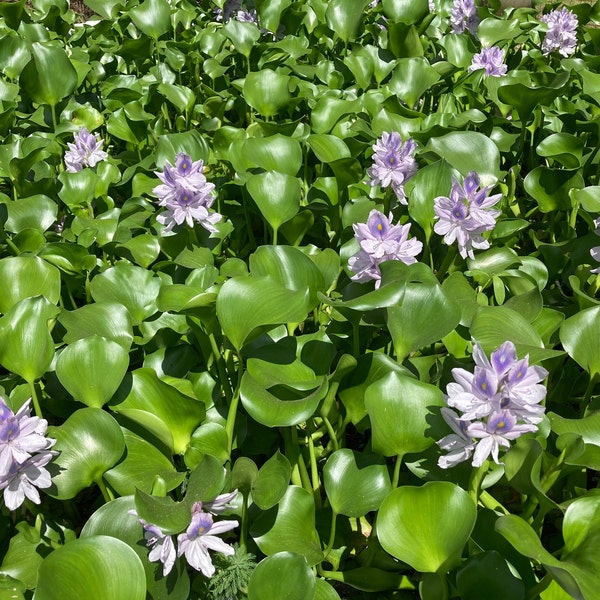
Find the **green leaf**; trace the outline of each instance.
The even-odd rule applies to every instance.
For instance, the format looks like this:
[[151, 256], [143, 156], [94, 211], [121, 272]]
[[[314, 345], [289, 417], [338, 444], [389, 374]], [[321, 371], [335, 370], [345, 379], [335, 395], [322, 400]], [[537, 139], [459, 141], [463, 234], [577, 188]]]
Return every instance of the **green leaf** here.
[[115, 538], [101, 535], [74, 540], [50, 553], [40, 567], [37, 585], [33, 600], [78, 600], [84, 597], [89, 600], [146, 600], [146, 579], [141, 560], [127, 544]]
[[440, 75], [429, 63], [424, 57], [413, 57], [411, 58], [403, 58], [399, 60], [388, 85], [391, 91], [401, 100], [405, 102], [410, 107], [414, 107], [420, 97], [440, 79]]
[[158, 277], [153, 276], [152, 272], [142, 268], [124, 263], [119, 263], [115, 266], [110, 268], [95, 276], [90, 283], [90, 292], [96, 302], [115, 302], [125, 306], [137, 325], [156, 312], [157, 308], [155, 302], [160, 290], [161, 283]]
[[137, 423], [154, 435], [175, 454], [183, 454], [186, 450], [193, 432], [201, 423], [205, 416], [205, 408], [202, 403], [185, 395], [170, 385], [160, 380], [153, 370], [143, 367], [128, 374], [110, 403], [111, 410]]
[[325, 489], [333, 511], [337, 514], [341, 514], [350, 517], [360, 517], [365, 515], [369, 512], [378, 510], [382, 502], [391, 490], [391, 483], [385, 460], [380, 455], [359, 453], [345, 448], [336, 451], [330, 456], [325, 465], [323, 471]]
[[250, 532], [261, 551], [268, 556], [284, 551], [294, 552], [303, 556], [312, 567], [323, 559], [319, 538], [315, 526], [315, 509], [313, 495], [306, 490], [297, 486], [289, 486], [284, 497], [279, 502], [278, 506], [262, 513], [252, 524]]
[[391, 371], [370, 385], [365, 392], [365, 405], [371, 421], [373, 438], [372, 439], [373, 450], [386, 456], [401, 455], [408, 453], [423, 452], [441, 437], [431, 426], [432, 408], [444, 406], [443, 396], [439, 388]]
[[311, 600], [315, 597], [316, 579], [304, 556], [290, 552], [278, 552], [262, 560], [253, 571], [248, 584], [248, 600], [272, 600], [276, 598], [280, 600]]
[[329, 0], [325, 14], [326, 21], [329, 28], [335, 32], [345, 43], [357, 37], [362, 20], [365, 8], [370, 0]]
[[[203, 160], [205, 165], [208, 161], [210, 153], [208, 145], [198, 130], [193, 129], [185, 132], [164, 134], [159, 137], [156, 152], [156, 164], [159, 169], [163, 168], [166, 160], [174, 164], [176, 155], [181, 152], [188, 154], [193, 160]], [[157, 185], [159, 181], [155, 180]]]
[[274, 116], [290, 104], [292, 97], [289, 90], [290, 80], [290, 76], [270, 69], [263, 69], [263, 70], [249, 72], [245, 79], [243, 86], [243, 93], [245, 101], [260, 114], [266, 117], [270, 117]]
[[568, 354], [584, 369], [589, 373], [592, 378], [600, 375], [600, 307], [591, 307], [580, 312], [564, 321], [560, 329], [560, 340]]
[[432, 152], [447, 162], [464, 176], [475, 170], [479, 175], [483, 185], [493, 185], [500, 177], [500, 153], [495, 143], [487, 136], [479, 132], [467, 131], [458, 131], [448, 133], [440, 137], [431, 138], [423, 152]]
[[56, 304], [60, 296], [61, 283], [59, 270], [42, 259], [35, 256], [22, 256], [8, 257], [0, 260], [0, 281], [11, 282], [4, 289], [0, 297], [0, 312], [5, 313], [22, 299], [38, 296], [43, 296], [51, 303]]
[[393, 556], [409, 565], [419, 572], [438, 572], [443, 573], [460, 563], [463, 548], [468, 539], [475, 524], [478, 509], [468, 494], [454, 483], [434, 481], [420, 487], [403, 486], [392, 491], [383, 502], [378, 514], [377, 531], [382, 547]]
[[251, 175], [246, 184], [249, 192], [262, 214], [273, 230], [277, 232], [280, 226], [294, 217], [299, 211], [301, 195], [301, 184], [299, 179], [276, 171], [270, 171], [262, 174]]
[[[231, 18], [223, 28], [223, 32], [231, 41], [238, 52], [248, 58], [252, 49], [260, 37], [260, 32], [257, 26], [253, 23], [241, 22]], [[246, 96], [246, 91], [243, 95]]]
[[102, 484], [103, 473], [114, 466], [122, 456], [125, 449], [124, 437], [120, 427], [113, 417], [101, 409], [88, 407], [76, 411], [60, 426], [49, 427], [48, 436], [57, 440], [53, 449], [61, 453], [52, 461], [60, 470], [58, 474], [53, 476], [53, 486], [47, 493], [61, 500], [70, 499], [93, 483]]
[[524, 187], [528, 194], [537, 201], [539, 208], [542, 213], [547, 213], [558, 210], [564, 210], [566, 211], [571, 209], [571, 201], [570, 196], [571, 190], [583, 188], [585, 184], [581, 173], [562, 169], [539, 166], [528, 173], [524, 181]]
[[426, 0], [383, 0], [382, 5], [384, 13], [389, 20], [410, 24], [418, 23], [428, 12], [428, 6]]
[[119, 386], [129, 366], [129, 360], [128, 351], [116, 342], [100, 336], [94, 335], [70, 344], [62, 350], [56, 363], [56, 373], [61, 383], [74, 399], [88, 406], [100, 408], [109, 401]]
[[262, 466], [252, 484], [252, 498], [254, 503], [262, 510], [266, 510], [272, 507], [278, 503], [284, 495], [290, 480], [292, 470], [289, 462], [287, 458], [277, 450], [275, 454], [268, 459]]
[[320, 162], [329, 163], [344, 158], [349, 158], [351, 154], [349, 149], [345, 142], [336, 136], [327, 134], [312, 134], [307, 139], [308, 144]]
[[58, 207], [55, 201], [43, 194], [38, 194], [24, 198], [19, 198], [18, 201], [5, 203], [8, 213], [8, 217], [4, 228], [8, 231], [18, 233], [27, 229], [36, 229], [39, 231], [44, 232], [56, 222]]
[[30, 48], [32, 60], [26, 65], [21, 73], [19, 81], [21, 87], [31, 98], [35, 102], [39, 104], [47, 104], [54, 107], [64, 98], [73, 92], [77, 85], [77, 73], [62, 46], [53, 42], [40, 42], [34, 41]]
[[244, 156], [244, 160], [248, 160], [252, 164], [266, 171], [276, 171], [280, 174], [285, 174], [295, 178], [301, 168], [303, 159], [301, 146], [296, 139], [284, 136], [280, 134], [262, 138], [248, 138], [241, 146], [241, 152]]
[[136, 27], [145, 34], [155, 39], [168, 32], [171, 26], [170, 4], [165, 0], [145, 0], [145, 1], [129, 10], [128, 13]]
[[23, 299], [13, 306], [0, 320], [0, 363], [8, 370], [19, 375], [28, 382], [32, 382], [41, 377], [49, 368], [55, 353], [54, 342], [50, 334], [54, 322], [60, 310], [41, 296]]

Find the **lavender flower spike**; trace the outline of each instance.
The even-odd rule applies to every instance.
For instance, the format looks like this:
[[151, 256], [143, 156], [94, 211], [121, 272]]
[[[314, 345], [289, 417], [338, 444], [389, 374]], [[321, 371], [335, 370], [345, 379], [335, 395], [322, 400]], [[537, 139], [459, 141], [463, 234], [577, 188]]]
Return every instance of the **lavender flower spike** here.
[[567, 57], [574, 53], [577, 41], [576, 34], [578, 23], [577, 16], [571, 11], [564, 7], [562, 9], [552, 11], [541, 17], [541, 20], [546, 23], [548, 27], [546, 35], [542, 43], [542, 51], [545, 56], [556, 49], [562, 56]]
[[476, 36], [478, 30], [479, 20], [475, 4], [475, 0], [454, 0], [453, 6], [451, 10], [450, 23], [451, 23], [452, 33], [458, 34], [467, 31]]
[[367, 171], [372, 186], [379, 185], [385, 188], [391, 186], [400, 203], [407, 204], [404, 188], [405, 182], [417, 172], [417, 165], [414, 155], [416, 145], [413, 139], [409, 137], [404, 143], [398, 132], [383, 132], [382, 136], [372, 147], [374, 151], [373, 159], [374, 163]]
[[81, 171], [85, 167], [93, 167], [99, 162], [104, 160], [109, 156], [106, 152], [102, 150], [103, 141], [96, 135], [91, 134], [84, 126], [79, 131], [74, 134], [74, 143], [67, 142], [68, 150], [64, 156], [66, 171], [72, 173]]
[[490, 76], [501, 76], [506, 74], [507, 70], [507, 66], [504, 62], [504, 50], [496, 46], [494, 46], [487, 48], [483, 48], [481, 52], [474, 55], [471, 65], [469, 67], [470, 72], [480, 69], [485, 69], [485, 75]]
[[434, 210], [437, 221], [434, 226], [434, 231], [438, 234], [444, 236], [444, 242], [448, 245], [457, 242], [460, 255], [464, 258], [468, 257], [474, 258], [473, 248], [482, 249], [488, 249], [490, 244], [481, 234], [494, 228], [500, 211], [491, 209], [501, 198], [501, 194], [488, 196], [489, 187], [480, 188], [480, 179], [476, 172], [471, 172], [466, 176], [463, 186], [453, 177], [450, 197], [438, 197], [434, 199]]
[[380, 263], [389, 260], [399, 260], [407, 264], [412, 264], [416, 262], [415, 256], [422, 251], [422, 243], [414, 238], [408, 238], [410, 224], [402, 225], [391, 225], [392, 213], [387, 217], [375, 209], [370, 212], [367, 223], [354, 224], [355, 237], [360, 247], [359, 252], [351, 257], [348, 262], [349, 269], [356, 274], [351, 279], [358, 282], [364, 282], [372, 279], [376, 280], [375, 288], [379, 287], [381, 278]]
[[177, 539], [178, 543], [178, 556], [184, 555], [188, 563], [195, 569], [202, 572], [206, 577], [210, 577], [215, 573], [215, 568], [210, 557], [208, 550], [213, 550], [226, 555], [233, 555], [235, 550], [216, 535], [230, 530], [238, 526], [238, 522], [233, 520], [225, 520], [214, 523], [212, 515], [202, 510], [202, 502], [197, 502], [192, 507], [192, 517], [191, 522], [185, 533], [179, 535]]
[[176, 155], [175, 166], [166, 161], [162, 172], [155, 173], [163, 183], [154, 188], [153, 192], [159, 197], [159, 205], [165, 207], [167, 211], [157, 216], [157, 221], [165, 226], [164, 232], [168, 233], [177, 225], [185, 223], [191, 227], [197, 222], [212, 233], [217, 231], [215, 226], [222, 218], [221, 214], [207, 210], [212, 206], [214, 200], [213, 191], [215, 186], [207, 181], [203, 173], [203, 160], [192, 161], [191, 157], [183, 152]]

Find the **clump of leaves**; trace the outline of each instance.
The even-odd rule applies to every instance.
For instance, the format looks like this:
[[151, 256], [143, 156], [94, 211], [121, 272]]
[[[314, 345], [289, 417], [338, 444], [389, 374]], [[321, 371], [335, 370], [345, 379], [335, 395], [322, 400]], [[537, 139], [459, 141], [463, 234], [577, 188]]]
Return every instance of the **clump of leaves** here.
[[247, 597], [247, 588], [250, 577], [256, 565], [255, 555], [246, 552], [236, 544], [235, 547], [235, 554], [228, 556], [220, 554], [214, 556], [214, 563], [217, 568], [216, 572], [211, 579], [209, 584], [210, 600], [237, 600]]

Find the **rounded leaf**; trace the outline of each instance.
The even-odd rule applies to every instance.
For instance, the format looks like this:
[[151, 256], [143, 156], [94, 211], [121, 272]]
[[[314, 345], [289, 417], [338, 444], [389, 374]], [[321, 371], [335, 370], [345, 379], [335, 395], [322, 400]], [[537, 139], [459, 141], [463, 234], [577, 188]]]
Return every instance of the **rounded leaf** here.
[[584, 369], [593, 377], [600, 375], [600, 306], [589, 308], [581, 311], [564, 321], [560, 329], [560, 340], [568, 354]]
[[70, 344], [62, 351], [56, 363], [56, 374], [61, 383], [74, 399], [88, 406], [100, 408], [109, 401], [119, 386], [129, 366], [129, 352], [116, 342], [100, 336], [94, 335]]
[[116, 538], [102, 535], [74, 540], [50, 553], [40, 567], [34, 600], [79, 600], [84, 597], [88, 600], [146, 600], [146, 579], [141, 560], [127, 544]]
[[445, 572], [460, 562], [462, 551], [474, 527], [477, 514], [476, 506], [468, 493], [454, 483], [434, 481], [420, 487], [404, 486], [393, 490], [383, 502], [378, 514], [377, 527], [378, 536], [383, 548], [393, 556], [411, 566], [419, 572]]
[[323, 469], [325, 489], [332, 508], [335, 513], [351, 517], [361, 517], [369, 512], [378, 510], [383, 500], [391, 490], [391, 483], [385, 460], [379, 455], [374, 454], [370, 455], [359, 453], [346, 448], [335, 451], [329, 458]]
[[309, 600], [313, 600], [315, 595], [316, 581], [315, 576], [304, 557], [292, 552], [279, 552], [264, 559], [255, 567], [248, 584], [248, 600]]
[[291, 95], [289, 90], [290, 76], [269, 69], [265, 69], [260, 71], [249, 72], [244, 81], [243, 88], [243, 92], [244, 98], [249, 105], [262, 115], [266, 117], [270, 117], [275, 115], [289, 104], [291, 100]]
[[292, 470], [288, 459], [278, 449], [275, 454], [264, 463], [258, 472], [252, 484], [252, 498], [254, 502], [260, 509], [265, 510], [270, 508], [279, 502], [284, 495], [290, 480]]

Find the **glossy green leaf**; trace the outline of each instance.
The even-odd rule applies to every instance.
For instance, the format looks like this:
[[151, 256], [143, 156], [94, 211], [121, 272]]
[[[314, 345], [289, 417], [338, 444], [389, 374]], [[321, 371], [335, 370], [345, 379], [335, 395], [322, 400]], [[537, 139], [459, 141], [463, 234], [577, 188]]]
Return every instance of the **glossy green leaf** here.
[[129, 10], [129, 14], [136, 27], [145, 34], [155, 39], [157, 39], [169, 30], [171, 26], [170, 4], [165, 0], [145, 0], [143, 2]]
[[130, 316], [126, 308], [121, 304], [109, 302], [97, 302], [92, 304], [88, 304], [72, 311], [61, 311], [58, 321], [67, 329], [63, 340], [69, 344], [94, 335], [100, 336], [115, 341], [128, 351], [133, 341], [133, 333]]
[[270, 391], [258, 383], [247, 371], [243, 376], [240, 391], [242, 403], [245, 409], [254, 420], [269, 427], [281, 427], [299, 424], [307, 420], [315, 411], [327, 392], [327, 382], [325, 378], [319, 377], [308, 383], [311, 387], [307, 390], [295, 388], [291, 386], [286, 386], [276, 391]]
[[308, 137], [307, 142], [313, 152], [321, 162], [329, 163], [342, 158], [349, 158], [351, 154], [349, 149], [345, 142], [336, 136], [327, 134], [313, 134]]
[[218, 319], [225, 334], [236, 349], [240, 349], [255, 329], [262, 326], [293, 322], [298, 323], [304, 320], [309, 310], [309, 297], [308, 290], [303, 293], [288, 289], [270, 276], [234, 277], [225, 282], [219, 293], [216, 306]]
[[164, 167], [165, 160], [174, 165], [177, 153], [184, 152], [191, 156], [193, 160], [203, 160], [205, 164], [208, 162], [210, 152], [207, 143], [198, 130], [192, 129], [192, 130], [179, 133], [174, 133], [164, 134], [159, 137], [156, 152], [156, 163], [159, 168]]
[[600, 375], [600, 307], [591, 307], [578, 313], [564, 321], [560, 329], [560, 340], [568, 354], [593, 377]]
[[101, 535], [74, 540], [51, 553], [40, 566], [38, 581], [34, 596], [34, 600], [74, 600], [84, 597], [90, 600], [146, 600], [146, 584], [144, 570], [141, 560], [127, 544], [113, 537]]
[[61, 383], [74, 399], [88, 406], [100, 408], [109, 401], [119, 386], [129, 366], [129, 358], [127, 350], [116, 342], [100, 336], [94, 335], [69, 344], [60, 354], [56, 363], [56, 373]]
[[392, 337], [397, 357], [401, 361], [412, 352], [439, 340], [448, 334], [459, 324], [461, 317], [460, 307], [443, 290], [438, 283], [409, 283], [406, 288], [402, 303], [397, 306], [387, 307], [386, 323]]
[[537, 154], [542, 157], [549, 157], [559, 162], [566, 168], [578, 168], [582, 163], [582, 154], [584, 147], [583, 141], [579, 138], [573, 135], [565, 133], [555, 133], [542, 140], [536, 149]]
[[11, 232], [18, 233], [26, 229], [35, 229], [44, 232], [53, 225], [56, 221], [58, 206], [50, 197], [42, 194], [37, 194], [26, 198], [21, 198], [17, 201], [7, 203], [6, 206], [8, 213], [8, 217], [5, 225], [5, 229]]
[[378, 510], [382, 502], [391, 490], [391, 483], [385, 460], [381, 456], [374, 454], [363, 454], [344, 448], [336, 451], [330, 456], [325, 465], [323, 471], [325, 489], [333, 511], [337, 514], [341, 514], [350, 517], [360, 517], [365, 515], [369, 512]]
[[267, 557], [258, 564], [252, 573], [248, 586], [248, 600], [272, 600], [276, 598], [280, 600], [311, 600], [315, 597], [316, 579], [305, 557], [291, 552], [282, 551]]
[[188, 446], [193, 432], [203, 420], [205, 415], [205, 408], [202, 403], [185, 395], [172, 386], [160, 380], [152, 369], [142, 368], [128, 374], [110, 404], [111, 410], [137, 423], [154, 435], [175, 454], [183, 454]]
[[59, 473], [53, 476], [53, 487], [47, 492], [60, 500], [72, 499], [77, 493], [95, 483], [102, 485], [103, 474], [120, 460], [125, 449], [124, 436], [119, 425], [111, 415], [101, 409], [88, 407], [75, 411], [61, 426], [53, 426], [48, 429], [48, 436], [57, 440], [53, 449], [61, 453], [52, 461], [59, 469]]
[[570, 193], [572, 189], [579, 189], [584, 187], [584, 180], [579, 172], [574, 172], [561, 169], [557, 169], [540, 166], [535, 168], [525, 177], [524, 186], [527, 193], [537, 201], [540, 211], [546, 213], [558, 210], [569, 210], [571, 206]]
[[408, 564], [419, 572], [444, 572], [460, 563], [463, 548], [469, 537], [476, 521], [477, 509], [469, 494], [454, 483], [434, 481], [419, 487], [403, 486], [392, 491], [383, 502], [378, 515], [377, 530], [382, 547], [393, 556]]
[[268, 69], [264, 69], [260, 71], [253, 71], [248, 74], [244, 80], [243, 91], [244, 97], [247, 103], [259, 113], [266, 117], [272, 117], [288, 106], [292, 98], [289, 90], [290, 80], [289, 76], [279, 72]]
[[231, 476], [232, 485], [237, 489], [245, 496], [249, 495], [252, 487], [258, 475], [258, 468], [255, 462], [251, 459], [245, 456], [240, 456], [235, 462], [232, 471], [232, 478]]
[[299, 211], [301, 195], [301, 185], [299, 179], [274, 171], [249, 176], [247, 183], [247, 189], [264, 217], [275, 233], [283, 223], [293, 218]]
[[365, 406], [370, 417], [373, 437], [372, 441], [373, 451], [389, 456], [424, 451], [441, 437], [432, 426], [432, 411], [444, 405], [443, 396], [439, 388], [394, 372], [391, 372], [372, 383], [365, 391]]
[[420, 97], [440, 79], [440, 75], [429, 63], [424, 57], [414, 57], [412, 58], [403, 58], [398, 61], [389, 84], [390, 90], [410, 107], [414, 107]]
[[284, 455], [277, 451], [274, 455], [269, 458], [261, 467], [252, 485], [252, 498], [254, 503], [262, 510], [266, 510], [276, 505], [284, 495], [287, 489], [289, 483], [292, 470], [289, 461]]
[[19, 82], [21, 87], [31, 98], [36, 103], [54, 106], [75, 90], [77, 83], [77, 73], [62, 46], [51, 42], [36, 42], [31, 43], [31, 60], [24, 68], [21, 73]]
[[410, 24], [418, 23], [428, 12], [428, 6], [426, 0], [383, 0], [382, 5], [384, 13], [390, 20]]
[[[299, 142], [293, 138], [287, 137], [279, 134], [273, 136], [258, 138], [248, 138], [241, 146], [241, 152], [244, 156], [244, 160], [248, 160], [251, 164], [261, 168], [267, 171], [276, 171], [280, 174], [284, 174], [294, 177], [298, 174], [302, 164], [302, 151]], [[273, 184], [280, 184], [277, 180]]]
[[223, 32], [231, 41], [238, 52], [248, 58], [252, 49], [260, 37], [260, 32], [257, 26], [253, 23], [241, 22], [231, 18], [223, 28]]
[[251, 527], [250, 532], [260, 550], [268, 556], [285, 551], [303, 555], [311, 566], [321, 561], [323, 557], [317, 532], [315, 528], [315, 513], [314, 500], [312, 494], [306, 490], [297, 486], [289, 486], [284, 497], [280, 501], [277, 507], [264, 512], [256, 519]]
[[184, 478], [185, 473], [177, 473], [171, 461], [152, 444], [129, 430], [123, 428], [123, 433], [125, 441], [126, 453], [122, 461], [104, 473], [104, 478], [117, 493], [123, 496], [133, 494], [137, 488], [147, 493], [151, 492], [156, 476], [160, 476], [166, 483], [168, 489], [174, 488], [181, 484]]
[[156, 301], [160, 288], [160, 280], [150, 272], [143, 268], [123, 263], [119, 263], [97, 275], [90, 281], [90, 292], [96, 302], [116, 302], [126, 307], [134, 321], [139, 323], [156, 312]]
[[29, 382], [33, 382], [44, 374], [49, 368], [55, 352], [53, 339], [49, 333], [60, 310], [41, 296], [23, 299], [13, 306], [0, 320], [0, 338], [2, 342], [0, 346], [0, 363], [8, 370], [19, 375]]
[[0, 296], [0, 312], [5, 313], [22, 299], [38, 296], [44, 296], [50, 303], [57, 304], [60, 295], [61, 283], [59, 270], [47, 262], [35, 256], [22, 256], [8, 257], [0, 260], [0, 280], [10, 283]]
[[460, 172], [463, 177], [473, 170], [479, 174], [483, 185], [493, 185], [500, 177], [500, 153], [495, 143], [482, 133], [471, 131], [464, 132], [459, 131], [448, 133], [440, 137], [431, 138], [423, 151], [427, 152], [431, 151], [444, 160]]
[[228, 445], [229, 440], [226, 428], [217, 423], [210, 422], [206, 422], [196, 429], [192, 434], [188, 448], [185, 454], [185, 460], [186, 464], [189, 468], [193, 468], [206, 453], [213, 456], [224, 462], [228, 461], [229, 455]]

